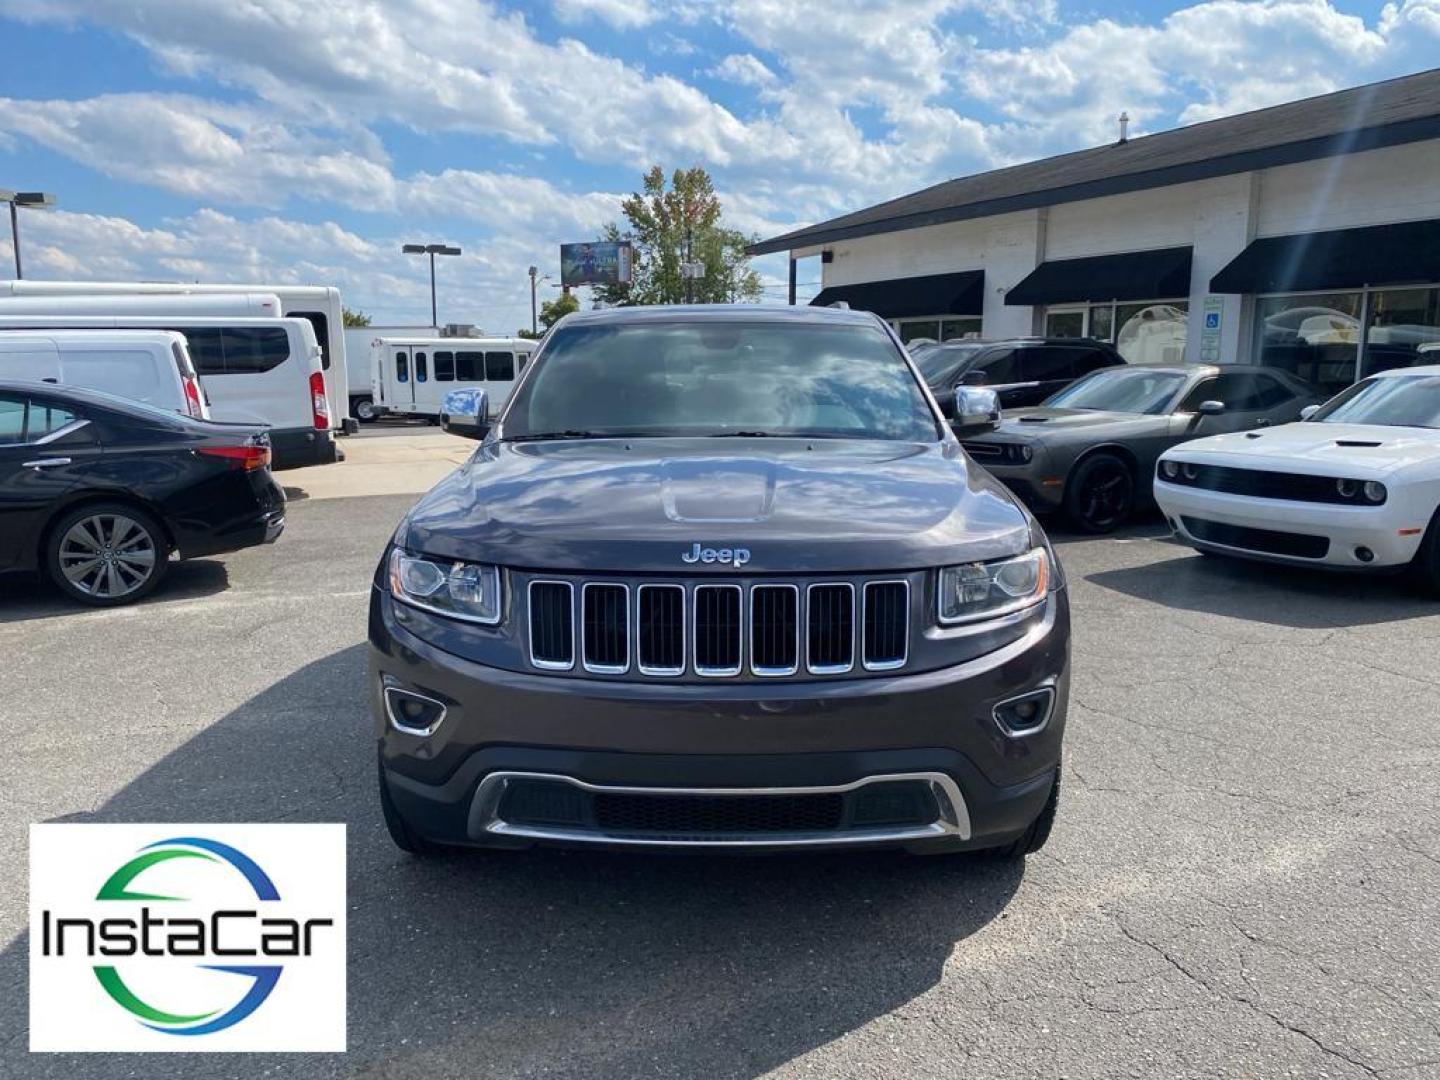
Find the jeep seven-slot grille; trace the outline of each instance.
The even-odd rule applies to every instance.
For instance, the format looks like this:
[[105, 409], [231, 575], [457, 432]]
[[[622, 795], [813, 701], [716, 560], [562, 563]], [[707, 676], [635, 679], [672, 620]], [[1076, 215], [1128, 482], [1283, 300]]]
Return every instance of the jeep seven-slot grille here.
[[529, 585], [528, 630], [531, 663], [540, 669], [606, 675], [719, 678], [740, 676], [766, 678], [806, 675], [842, 675], [861, 667], [868, 672], [898, 669], [907, 663], [912, 612], [907, 580], [867, 581], [700, 583], [533, 580]]

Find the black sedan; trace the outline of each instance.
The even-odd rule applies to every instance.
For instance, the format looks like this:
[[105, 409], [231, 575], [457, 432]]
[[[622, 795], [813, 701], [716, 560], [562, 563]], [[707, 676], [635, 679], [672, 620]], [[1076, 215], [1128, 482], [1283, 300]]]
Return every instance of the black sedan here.
[[1191, 439], [1294, 421], [1305, 406], [1324, 401], [1323, 392], [1284, 371], [1257, 365], [1130, 365], [1098, 371], [1057, 393], [1041, 407], [1008, 411], [996, 431], [962, 440], [969, 455], [1038, 511], [1063, 510], [1078, 529], [1093, 533], [1107, 532], [1123, 524], [1136, 507], [1151, 502], [1155, 462], [1167, 448]]
[[0, 382], [0, 573], [42, 572], [74, 600], [101, 607], [130, 603], [152, 592], [163, 578], [172, 552], [183, 558], [219, 553], [275, 540], [283, 529], [285, 496], [270, 474], [270, 444], [263, 426], [202, 421], [103, 393], [42, 383]]

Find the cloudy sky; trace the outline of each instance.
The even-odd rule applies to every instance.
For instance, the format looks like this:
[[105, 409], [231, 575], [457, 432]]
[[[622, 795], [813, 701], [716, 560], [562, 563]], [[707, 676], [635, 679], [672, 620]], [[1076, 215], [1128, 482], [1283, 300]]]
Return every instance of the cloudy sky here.
[[[0, 0], [0, 188], [54, 190], [63, 209], [24, 215], [27, 276], [55, 278], [289, 281], [339, 284], [348, 302], [387, 324], [426, 321], [429, 289], [421, 261], [398, 253], [401, 242], [444, 240], [466, 251], [442, 264], [441, 317], [507, 333], [529, 323], [528, 265], [558, 275], [558, 242], [591, 238], [650, 164], [709, 168], [735, 226], [766, 236], [941, 180], [1112, 139], [1122, 108], [1142, 133], [1424, 69], [1440, 58], [1440, 0], [1210, 0], [1192, 6], [1035, 0], [396, 0]], [[783, 255], [760, 261], [772, 298], [783, 299]], [[0, 278], [10, 260], [8, 234], [0, 243]]]

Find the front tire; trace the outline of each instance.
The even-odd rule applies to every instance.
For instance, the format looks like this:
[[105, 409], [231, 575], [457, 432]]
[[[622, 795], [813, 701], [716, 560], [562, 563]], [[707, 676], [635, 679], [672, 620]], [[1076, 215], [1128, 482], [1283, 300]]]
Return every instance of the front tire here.
[[46, 543], [46, 567], [51, 581], [71, 599], [90, 606], [111, 607], [134, 603], [153, 592], [168, 570], [169, 544], [163, 529], [151, 514], [123, 503], [101, 503], [83, 506], [61, 517], [49, 532]]
[[995, 849], [989, 853], [1002, 858], [1021, 858], [1042, 849], [1050, 836], [1058, 811], [1058, 802], [1060, 790], [1060, 775], [1057, 769], [1054, 783], [1043, 809], [1021, 836], [1008, 845]]
[[1113, 454], [1099, 453], [1086, 458], [1075, 468], [1066, 484], [1065, 505], [1067, 516], [1074, 526], [1082, 532], [1093, 534], [1108, 533], [1123, 525], [1134, 510], [1136, 481], [1134, 474], [1128, 463]]
[[434, 845], [422, 837], [415, 831], [401, 814], [390, 793], [382, 762], [377, 760], [377, 768], [382, 814], [389, 834], [396, 847], [410, 855], [421, 856], [432, 854], [436, 849]]
[[1440, 509], [1437, 509], [1428, 526], [1420, 548], [1411, 565], [1412, 574], [1424, 588], [1433, 594], [1440, 595]]

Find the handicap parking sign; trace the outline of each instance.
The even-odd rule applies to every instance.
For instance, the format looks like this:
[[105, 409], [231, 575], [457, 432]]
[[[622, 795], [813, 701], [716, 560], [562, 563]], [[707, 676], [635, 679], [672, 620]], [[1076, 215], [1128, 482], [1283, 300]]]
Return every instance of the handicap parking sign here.
[[1208, 329], [1216, 329], [1219, 327], [1220, 315], [1218, 312], [1208, 312], [1205, 317], [1205, 327]]

